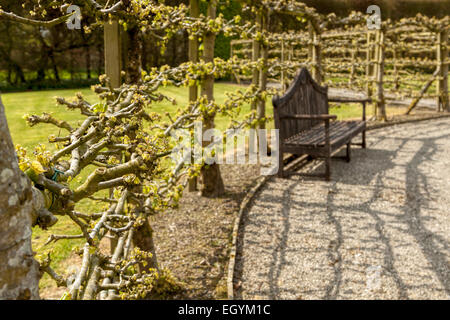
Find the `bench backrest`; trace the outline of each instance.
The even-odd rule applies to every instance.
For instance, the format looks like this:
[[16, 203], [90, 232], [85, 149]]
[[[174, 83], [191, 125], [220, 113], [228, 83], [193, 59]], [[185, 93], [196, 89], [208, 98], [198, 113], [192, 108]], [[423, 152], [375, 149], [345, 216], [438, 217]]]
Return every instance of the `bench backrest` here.
[[281, 141], [301, 132], [309, 129], [322, 122], [319, 120], [309, 120], [279, 119], [284, 115], [289, 115], [300, 114], [313, 115], [328, 114], [328, 88], [321, 86], [314, 81], [306, 68], [302, 68], [291, 85], [283, 96], [274, 96], [272, 101], [274, 109], [274, 113], [275, 127], [281, 131], [279, 132]]

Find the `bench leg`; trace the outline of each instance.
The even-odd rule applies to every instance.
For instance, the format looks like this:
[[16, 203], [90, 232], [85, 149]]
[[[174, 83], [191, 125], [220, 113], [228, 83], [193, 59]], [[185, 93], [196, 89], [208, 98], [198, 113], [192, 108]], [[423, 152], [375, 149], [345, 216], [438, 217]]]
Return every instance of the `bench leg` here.
[[365, 149], [366, 147], [366, 131], [363, 131], [362, 134], [362, 148]]
[[351, 160], [351, 143], [349, 143], [351, 142], [347, 143], [346, 159], [347, 162], [350, 162]]
[[283, 151], [282, 153], [280, 149], [278, 159], [279, 163], [278, 166], [278, 171], [277, 175], [279, 178], [283, 178], [284, 176], [284, 168], [283, 155]]
[[325, 179], [326, 181], [330, 181], [331, 171], [331, 156], [332, 155], [328, 154], [325, 159]]

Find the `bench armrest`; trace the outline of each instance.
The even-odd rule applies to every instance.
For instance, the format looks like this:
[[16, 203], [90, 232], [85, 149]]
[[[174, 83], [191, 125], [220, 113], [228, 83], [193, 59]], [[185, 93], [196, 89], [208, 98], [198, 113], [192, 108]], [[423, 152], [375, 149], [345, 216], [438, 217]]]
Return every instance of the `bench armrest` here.
[[335, 115], [324, 114], [318, 115], [298, 114], [282, 114], [281, 116], [280, 114], [280, 119], [290, 119], [309, 120], [333, 120], [337, 119], [337, 116]]

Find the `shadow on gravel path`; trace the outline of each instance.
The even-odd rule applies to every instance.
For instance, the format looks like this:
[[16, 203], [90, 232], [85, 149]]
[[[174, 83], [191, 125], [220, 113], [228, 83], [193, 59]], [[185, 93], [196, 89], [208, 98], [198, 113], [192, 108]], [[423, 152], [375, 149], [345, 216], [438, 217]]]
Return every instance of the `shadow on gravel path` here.
[[[450, 219], [447, 208], [450, 201], [450, 174], [448, 168], [450, 164], [450, 119], [443, 119], [421, 123], [409, 124], [370, 132], [368, 150], [355, 149], [351, 164], [334, 160], [332, 181], [302, 180], [297, 178], [283, 179], [274, 178], [263, 188], [254, 200], [251, 208], [244, 218], [240, 233], [236, 278], [243, 283], [237, 297], [250, 299], [448, 299], [450, 295]], [[314, 170], [324, 170], [320, 164]]]

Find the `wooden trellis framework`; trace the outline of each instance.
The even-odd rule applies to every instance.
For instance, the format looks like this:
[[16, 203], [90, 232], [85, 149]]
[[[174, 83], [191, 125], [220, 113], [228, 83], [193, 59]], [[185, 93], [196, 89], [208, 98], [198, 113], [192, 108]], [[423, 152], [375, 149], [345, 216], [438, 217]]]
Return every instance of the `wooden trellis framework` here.
[[[379, 118], [385, 118], [385, 99], [399, 99], [412, 98], [408, 113], [415, 107], [421, 98], [433, 98], [437, 100], [437, 109], [450, 111], [448, 93], [448, 70], [449, 16], [442, 19], [429, 18], [420, 15], [397, 22], [385, 21], [379, 30], [368, 30], [362, 14], [354, 14], [338, 21], [340, 23], [330, 23], [332, 17], [321, 17], [322, 21], [318, 22], [316, 16], [309, 21], [308, 26], [298, 33], [269, 34], [267, 38], [269, 43], [268, 66], [269, 81], [281, 83], [283, 91], [300, 67], [309, 67], [317, 82], [325, 82], [334, 87], [349, 88], [365, 92], [376, 104], [375, 112]], [[251, 40], [234, 40], [231, 44], [231, 54], [246, 60], [255, 55]], [[237, 81], [248, 80], [249, 76], [239, 75]], [[427, 92], [434, 82], [434, 91]]]

